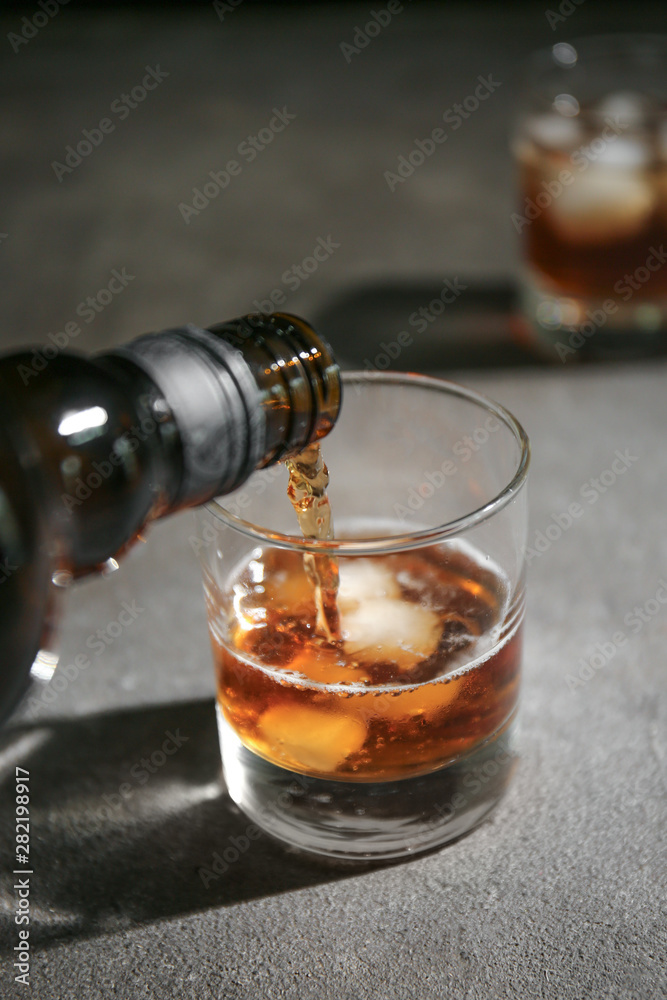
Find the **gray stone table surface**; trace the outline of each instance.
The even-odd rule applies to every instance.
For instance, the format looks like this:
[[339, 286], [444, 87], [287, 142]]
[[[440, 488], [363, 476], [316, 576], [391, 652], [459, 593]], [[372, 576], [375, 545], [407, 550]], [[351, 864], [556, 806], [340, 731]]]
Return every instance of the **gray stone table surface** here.
[[[650, 1000], [665, 995], [665, 650], [667, 646], [667, 495], [665, 363], [656, 361], [623, 365], [466, 372], [459, 376], [514, 410], [532, 438], [529, 587], [522, 717], [523, 759], [504, 802], [477, 831], [441, 851], [405, 863], [361, 870], [319, 866], [262, 838], [243, 849], [244, 820], [220, 791], [211, 663], [190, 513], [157, 525], [113, 575], [80, 583], [67, 597], [61, 666], [66, 667], [128, 605], [135, 610], [131, 625], [0, 734], [2, 855], [0, 996], [52, 998], [420, 998], [528, 998]], [[5, 36], [21, 27], [18, 15], [3, 17], [0, 115], [3, 156], [1, 347], [40, 342], [79, 319], [72, 346], [92, 351], [140, 332], [191, 320], [202, 324], [246, 312], [323, 238], [341, 245], [298, 290], [288, 289], [288, 308], [307, 315], [344, 290], [371, 282], [466, 275], [481, 279], [511, 279], [516, 269], [512, 168], [507, 146], [516, 62], [531, 49], [579, 32], [632, 27], [637, 12], [624, 5], [579, 6], [552, 30], [540, 3], [503, 11], [488, 5], [408, 6], [349, 64], [339, 47], [369, 15], [367, 6], [261, 10], [241, 4], [219, 18], [213, 6], [169, 15], [84, 15], [68, 5], [15, 52]], [[14, 911], [11, 786], [17, 761], [31, 768], [33, 859], [31, 987], [13, 985]], [[382, 176], [400, 156], [489, 73], [502, 84], [441, 151], [392, 194]], [[236, 155], [240, 142], [269, 124], [276, 107], [297, 117], [188, 224], [178, 206]], [[133, 764], [180, 729], [184, 747], [121, 807], [116, 792]], [[58, 180], [52, 165], [107, 115], [115, 126], [89, 155]], [[114, 267], [135, 277], [87, 323], [77, 306], [106, 286]], [[110, 108], [156, 67], [169, 74], [124, 117]], [[205, 887], [197, 871], [231, 843], [242, 844], [238, 860]], [[644, 8], [643, 27], [665, 29], [666, 12]], [[565, 511], [576, 500], [584, 512], [568, 526]], [[623, 472], [610, 472], [618, 453], [626, 457]]]

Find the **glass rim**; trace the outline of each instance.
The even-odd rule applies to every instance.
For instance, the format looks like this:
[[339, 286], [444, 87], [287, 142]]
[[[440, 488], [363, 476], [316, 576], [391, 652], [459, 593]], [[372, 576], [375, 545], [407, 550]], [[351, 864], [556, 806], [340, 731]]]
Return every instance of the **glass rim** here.
[[264, 544], [302, 552], [326, 552], [339, 555], [370, 555], [399, 551], [436, 543], [456, 536], [488, 520], [511, 502], [525, 484], [530, 464], [530, 443], [524, 428], [510, 411], [485, 395], [458, 383], [433, 376], [404, 372], [386, 372], [353, 370], [341, 372], [343, 386], [368, 383], [418, 387], [427, 391], [435, 391], [464, 399], [475, 404], [498, 417], [512, 434], [519, 447], [519, 459], [513, 475], [508, 484], [488, 502], [464, 515], [431, 528], [424, 528], [399, 534], [325, 540], [310, 539], [275, 531], [246, 520], [228, 510], [216, 498], [204, 505], [205, 509], [224, 524]]
[[609, 51], [608, 46], [624, 50], [624, 54], [630, 54], [634, 51], [638, 52], [642, 49], [650, 48], [667, 50], [667, 32], [610, 32], [601, 34], [580, 35], [562, 38], [550, 45], [544, 46], [531, 52], [522, 62], [524, 67], [546, 62], [548, 69], [568, 71], [571, 67], [565, 64], [561, 65], [554, 61], [553, 51], [556, 46], [561, 44], [570, 46], [585, 57], [614, 59], [616, 53]]
[[[667, 57], [667, 32], [608, 32], [610, 33], [584, 35], [564, 38], [550, 45], [535, 50], [523, 59], [519, 76], [523, 95], [523, 105], [520, 110], [521, 117], [552, 108], [551, 101], [538, 90], [555, 74], [562, 74], [564, 83], [568, 72], [589, 64], [592, 71], [606, 60], [612, 63], [621, 56], [634, 56], [640, 66], [642, 56], [649, 52]], [[578, 58], [574, 64], [559, 63], [554, 57], [554, 49], [559, 45], [566, 45], [576, 50]], [[581, 121], [598, 123], [598, 116], [595, 111], [582, 110], [575, 117]], [[647, 111], [646, 120], [662, 121], [666, 114], [660, 107]]]

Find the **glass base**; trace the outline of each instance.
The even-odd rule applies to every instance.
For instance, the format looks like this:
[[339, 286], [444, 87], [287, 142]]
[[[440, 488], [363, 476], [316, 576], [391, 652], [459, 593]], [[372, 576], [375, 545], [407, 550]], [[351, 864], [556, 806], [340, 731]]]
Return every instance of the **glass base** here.
[[218, 723], [225, 780], [231, 798], [255, 824], [273, 836], [305, 851], [340, 859], [353, 860], [393, 859], [426, 851], [462, 835], [478, 824], [502, 797], [516, 762], [516, 712], [495, 735], [466, 755], [430, 773], [394, 781], [378, 782], [348, 782], [310, 777], [273, 765], [246, 748], [226, 721], [218, 705]]
[[640, 295], [603, 297], [568, 295], [558, 290], [537, 271], [527, 267], [520, 278], [520, 308], [531, 332], [534, 348], [552, 360], [559, 360], [564, 363], [593, 359], [633, 358], [667, 353], [667, 300], [663, 298], [652, 300]]

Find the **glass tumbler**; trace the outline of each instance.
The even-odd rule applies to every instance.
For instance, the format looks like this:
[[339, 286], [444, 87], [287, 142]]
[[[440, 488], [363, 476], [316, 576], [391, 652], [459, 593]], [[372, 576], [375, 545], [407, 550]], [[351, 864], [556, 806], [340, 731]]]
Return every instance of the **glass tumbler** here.
[[663, 352], [667, 347], [667, 45], [667, 35], [619, 35], [558, 42], [549, 49], [535, 54], [527, 67], [524, 91], [513, 142], [520, 187], [518, 203], [511, 220], [523, 247], [522, 306], [535, 343], [555, 359], [566, 363], [590, 356], [638, 355]]
[[[198, 542], [217, 680], [217, 710], [224, 775], [230, 796], [254, 823], [277, 838], [307, 851], [344, 859], [394, 858], [432, 848], [473, 828], [502, 797], [514, 765], [524, 597], [528, 440], [511, 413], [475, 392], [443, 380], [408, 374], [354, 372], [343, 375], [344, 401], [336, 427], [320, 444], [330, 475], [329, 494], [335, 529], [334, 541], [316, 541], [299, 537], [295, 514], [286, 495], [287, 473], [282, 465], [260, 471], [240, 490], [198, 511]], [[338, 633], [326, 636], [320, 631], [310, 569], [320, 559], [338, 576]]]

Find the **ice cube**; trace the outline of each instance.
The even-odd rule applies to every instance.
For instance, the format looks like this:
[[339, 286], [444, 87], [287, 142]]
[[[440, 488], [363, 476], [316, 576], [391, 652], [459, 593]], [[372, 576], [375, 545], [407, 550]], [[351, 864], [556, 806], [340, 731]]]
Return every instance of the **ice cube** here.
[[394, 661], [401, 670], [408, 670], [435, 652], [440, 636], [440, 622], [438, 616], [427, 608], [403, 600], [387, 598], [373, 598], [341, 611], [340, 621], [345, 652], [360, 662]]
[[614, 123], [626, 128], [639, 128], [645, 125], [651, 114], [655, 112], [656, 108], [652, 101], [644, 94], [630, 91], [620, 92], [607, 95], [595, 108], [595, 115], [603, 120], [612, 119]]
[[564, 187], [559, 196], [554, 198], [548, 210], [555, 228], [569, 241], [581, 243], [597, 243], [607, 239], [618, 239], [630, 237], [639, 232], [653, 209], [655, 200], [654, 191], [641, 171], [618, 167], [603, 166], [595, 164], [576, 176], [572, 184]]
[[258, 725], [262, 735], [286, 766], [299, 767], [311, 771], [331, 773], [352, 754], [360, 750], [366, 738], [366, 727], [358, 718], [342, 715], [305, 705], [281, 704], [270, 708], [261, 715]]
[[583, 148], [582, 152], [592, 164], [608, 166], [618, 168], [625, 168], [634, 174], [633, 168], [646, 168], [651, 162], [652, 153], [649, 144], [640, 137], [613, 137], [605, 141], [602, 137], [598, 137], [597, 145], [594, 139]]
[[377, 713], [380, 717], [392, 719], [414, 717], [423, 713], [429, 724], [438, 725], [438, 715], [442, 721], [442, 712], [464, 691], [465, 679], [461, 677], [446, 681], [428, 684], [421, 684], [415, 688], [407, 688], [396, 697], [389, 695], [380, 695], [378, 700]]
[[341, 560], [339, 564], [339, 575], [338, 606], [341, 611], [351, 610], [359, 604], [369, 599], [382, 598], [400, 598], [400, 586], [393, 574], [380, 561], [364, 558]]
[[545, 149], [558, 150], [566, 150], [573, 149], [583, 141], [583, 132], [581, 124], [576, 117], [566, 117], [555, 113], [546, 115], [534, 116], [527, 120], [525, 128], [527, 133], [537, 144]]
[[350, 684], [357, 682], [366, 682], [370, 679], [368, 671], [362, 665], [352, 666], [342, 651], [329, 645], [319, 645], [315, 643], [310, 643], [289, 662], [290, 670], [301, 676], [322, 684], [335, 684], [339, 683]]

